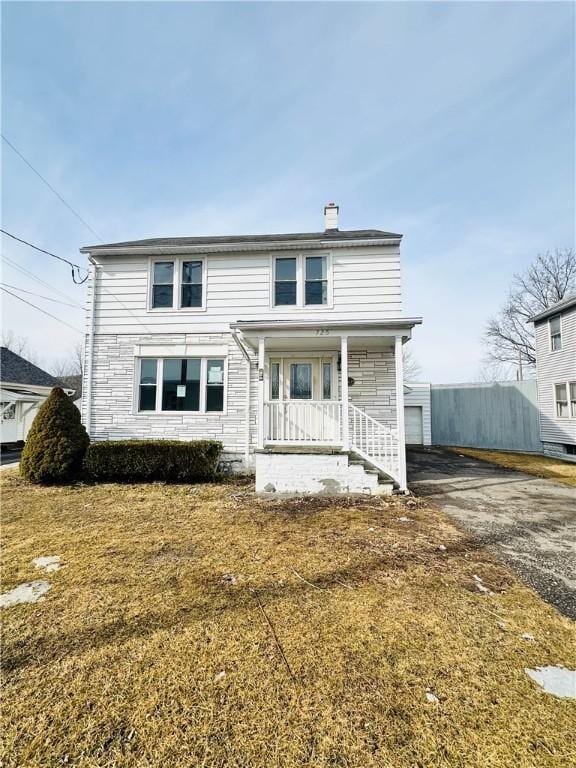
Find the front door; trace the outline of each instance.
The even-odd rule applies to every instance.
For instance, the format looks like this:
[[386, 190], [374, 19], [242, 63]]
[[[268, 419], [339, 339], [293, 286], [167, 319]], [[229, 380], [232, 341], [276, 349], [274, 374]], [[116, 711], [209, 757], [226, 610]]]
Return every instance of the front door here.
[[333, 358], [310, 357], [306, 358], [287, 357], [270, 361], [270, 399], [279, 401], [271, 408], [272, 420], [272, 433], [277, 440], [288, 442], [338, 442], [340, 431], [339, 423], [340, 405], [335, 400], [334, 384], [335, 364]]

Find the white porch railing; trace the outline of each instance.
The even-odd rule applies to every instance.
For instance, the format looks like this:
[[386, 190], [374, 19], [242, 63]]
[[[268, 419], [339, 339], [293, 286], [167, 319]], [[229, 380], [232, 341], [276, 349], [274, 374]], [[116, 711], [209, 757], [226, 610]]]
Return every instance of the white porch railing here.
[[376, 468], [386, 473], [398, 482], [400, 481], [399, 464], [399, 444], [397, 430], [392, 428], [377, 421], [349, 402], [349, 413], [350, 447], [352, 451], [370, 463]]
[[[264, 439], [266, 444], [301, 444], [334, 445], [343, 446], [344, 442], [342, 415], [342, 403], [338, 401], [303, 401], [270, 401], [264, 403]], [[379, 422], [351, 403], [348, 403], [349, 449], [377, 469], [381, 471], [400, 483], [400, 460], [398, 434], [397, 430]]]
[[342, 404], [338, 401], [321, 401], [303, 400], [301, 401], [272, 401], [264, 403], [265, 441], [269, 443], [309, 443], [342, 444]]

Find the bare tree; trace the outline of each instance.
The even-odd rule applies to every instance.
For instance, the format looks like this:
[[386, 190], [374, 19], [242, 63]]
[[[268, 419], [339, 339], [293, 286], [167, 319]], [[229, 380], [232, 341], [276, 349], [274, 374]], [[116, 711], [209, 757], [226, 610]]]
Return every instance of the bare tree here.
[[538, 255], [533, 263], [525, 272], [514, 274], [508, 298], [497, 315], [489, 320], [484, 337], [484, 341], [488, 349], [488, 362], [504, 364], [512, 364], [523, 363], [529, 366], [536, 365], [533, 324], [528, 323], [529, 318], [559, 301], [576, 289], [576, 251], [570, 247]]
[[415, 357], [412, 349], [405, 346], [403, 348], [403, 357], [404, 379], [405, 381], [416, 380], [422, 375], [422, 369]]
[[72, 348], [66, 356], [56, 361], [50, 368], [51, 373], [57, 378], [82, 375], [83, 371], [83, 363], [84, 349], [83, 342], [79, 341]]
[[37, 363], [38, 361], [38, 356], [30, 347], [29, 341], [26, 337], [18, 335], [12, 330], [7, 329], [2, 331], [1, 346], [2, 346], [19, 355], [30, 362]]

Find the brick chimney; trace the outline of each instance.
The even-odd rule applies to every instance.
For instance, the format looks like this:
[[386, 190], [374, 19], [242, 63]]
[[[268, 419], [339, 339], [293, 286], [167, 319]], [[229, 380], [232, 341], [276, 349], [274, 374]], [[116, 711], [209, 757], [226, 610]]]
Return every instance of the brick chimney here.
[[326, 205], [324, 209], [324, 213], [325, 231], [338, 231], [338, 220], [339, 206], [331, 202]]

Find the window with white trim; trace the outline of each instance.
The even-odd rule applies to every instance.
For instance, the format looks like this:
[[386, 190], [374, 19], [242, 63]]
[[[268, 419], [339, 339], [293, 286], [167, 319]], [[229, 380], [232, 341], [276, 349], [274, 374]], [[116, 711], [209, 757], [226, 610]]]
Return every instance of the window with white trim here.
[[327, 261], [326, 256], [310, 256], [305, 258], [305, 305], [326, 305], [328, 296], [327, 265]]
[[571, 417], [576, 419], [576, 381], [572, 381], [568, 383], [569, 388], [570, 406]]
[[158, 261], [153, 264], [152, 306], [152, 308], [172, 308], [174, 299], [174, 262], [162, 262]]
[[203, 259], [191, 259], [186, 257], [169, 260], [161, 259], [152, 262], [150, 276], [151, 281], [150, 300], [150, 309], [155, 310], [194, 310], [203, 309], [205, 305], [205, 264]]
[[311, 256], [301, 254], [290, 257], [278, 256], [273, 259], [272, 302], [274, 307], [292, 306], [301, 308], [319, 306], [327, 306], [331, 304], [331, 258], [327, 255], [317, 255]]
[[139, 362], [138, 398], [137, 408], [139, 412], [223, 412], [225, 404], [225, 361], [222, 357], [217, 359], [197, 358], [141, 358]]
[[551, 351], [558, 351], [562, 349], [561, 319], [561, 315], [555, 315], [549, 319], [550, 347]]
[[275, 261], [274, 296], [274, 302], [276, 306], [288, 306], [297, 304], [297, 258], [283, 258], [277, 257]]
[[556, 416], [559, 418], [567, 418], [569, 415], [568, 402], [568, 398], [567, 394], [568, 386], [565, 382], [560, 384], [556, 384], [554, 388], [555, 394], [555, 406]]

